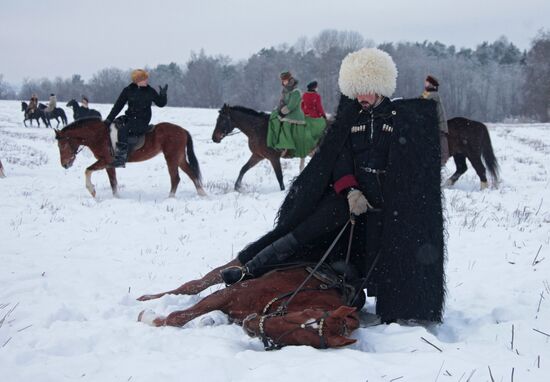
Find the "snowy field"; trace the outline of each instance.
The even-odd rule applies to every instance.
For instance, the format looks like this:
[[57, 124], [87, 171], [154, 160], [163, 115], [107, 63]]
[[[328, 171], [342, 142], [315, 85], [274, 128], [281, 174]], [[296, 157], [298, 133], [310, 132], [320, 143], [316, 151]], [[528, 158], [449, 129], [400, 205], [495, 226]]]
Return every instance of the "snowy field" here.
[[[1, 101], [0, 106], [0, 156], [8, 178], [0, 180], [0, 382], [121, 381], [421, 381], [550, 381], [550, 125], [489, 125], [502, 176], [499, 188], [479, 191], [479, 181], [471, 167], [455, 187], [445, 190], [448, 243], [447, 279], [448, 295], [443, 325], [431, 328], [393, 324], [365, 327], [355, 331], [356, 344], [340, 350], [318, 350], [308, 347], [290, 347], [267, 353], [259, 340], [248, 337], [238, 325], [229, 324], [222, 314], [211, 314], [212, 321], [198, 319], [183, 328], [153, 328], [135, 321], [139, 312], [147, 307], [163, 314], [195, 304], [201, 296], [169, 296], [144, 303], [135, 300], [142, 294], [169, 290], [230, 260], [242, 247], [269, 229], [284, 193], [279, 191], [271, 166], [264, 161], [245, 175], [243, 193], [233, 192], [233, 182], [249, 155], [244, 134], [227, 137], [220, 145], [210, 141], [217, 114], [215, 110], [175, 108], [153, 109], [154, 121], [172, 121], [192, 132], [208, 195], [200, 198], [184, 173], [175, 199], [167, 199], [170, 179], [162, 156], [118, 171], [121, 199], [113, 199], [105, 171], [93, 175], [99, 197], [94, 200], [84, 187], [84, 169], [94, 161], [88, 149], [83, 150], [70, 170], [61, 168], [57, 145], [51, 129], [23, 128], [19, 102]], [[283, 169], [287, 185], [298, 172], [298, 160], [284, 160]], [[109, 105], [91, 105], [107, 115]], [[372, 299], [365, 310], [374, 311]], [[447, 174], [454, 170], [454, 164], [449, 164]]]

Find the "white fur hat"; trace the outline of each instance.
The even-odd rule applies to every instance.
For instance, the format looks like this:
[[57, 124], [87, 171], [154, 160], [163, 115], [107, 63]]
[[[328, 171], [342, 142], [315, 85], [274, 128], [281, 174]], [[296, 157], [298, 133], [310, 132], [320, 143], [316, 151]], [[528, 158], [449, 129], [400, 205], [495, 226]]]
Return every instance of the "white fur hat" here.
[[349, 98], [355, 98], [359, 95], [363, 94], [374, 93], [388, 97], [394, 93], [396, 87], [397, 71], [396, 65], [389, 54], [377, 48], [364, 48], [360, 50], [349, 54], [343, 59], [340, 69], [338, 82], [341, 92]]

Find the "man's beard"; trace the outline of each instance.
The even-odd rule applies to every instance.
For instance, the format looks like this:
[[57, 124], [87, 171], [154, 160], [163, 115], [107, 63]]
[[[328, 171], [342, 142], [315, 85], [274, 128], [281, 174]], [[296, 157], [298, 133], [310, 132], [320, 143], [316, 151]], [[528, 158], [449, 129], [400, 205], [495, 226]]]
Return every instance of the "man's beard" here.
[[366, 101], [362, 101], [361, 103], [360, 101], [360, 104], [363, 110], [367, 110], [371, 108], [372, 108], [373, 105]]

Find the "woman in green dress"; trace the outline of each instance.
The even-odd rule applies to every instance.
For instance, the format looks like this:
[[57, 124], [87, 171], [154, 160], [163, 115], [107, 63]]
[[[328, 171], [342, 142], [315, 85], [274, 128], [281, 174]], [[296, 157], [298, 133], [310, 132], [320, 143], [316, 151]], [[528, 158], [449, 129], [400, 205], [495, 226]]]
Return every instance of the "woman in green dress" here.
[[305, 130], [305, 117], [301, 109], [301, 92], [297, 87], [298, 81], [293, 78], [290, 72], [284, 72], [280, 74], [281, 83], [283, 88], [278, 107], [271, 113], [268, 131], [267, 142], [268, 146], [283, 151], [282, 157], [305, 157], [309, 152], [304, 153], [303, 144], [295, 139], [297, 134], [296, 129]]

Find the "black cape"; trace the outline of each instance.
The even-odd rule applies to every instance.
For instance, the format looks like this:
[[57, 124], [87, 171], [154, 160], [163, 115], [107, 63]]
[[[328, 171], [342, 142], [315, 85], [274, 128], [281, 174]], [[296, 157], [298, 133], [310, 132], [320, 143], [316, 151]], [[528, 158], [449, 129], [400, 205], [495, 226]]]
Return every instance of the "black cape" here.
[[[381, 254], [375, 269], [377, 284], [376, 312], [386, 322], [401, 319], [410, 319], [440, 322], [442, 318], [445, 289], [444, 265], [445, 253], [441, 189], [439, 133], [435, 101], [420, 99], [392, 101], [394, 129], [384, 189], [385, 204]], [[337, 157], [346, 140], [360, 108], [359, 103], [342, 95], [335, 120], [327, 130], [324, 137], [315, 154], [304, 170], [294, 181], [278, 212], [274, 229], [243, 249], [238, 257], [250, 258], [270, 243], [291, 231], [312, 212], [332, 185], [332, 170]]]

